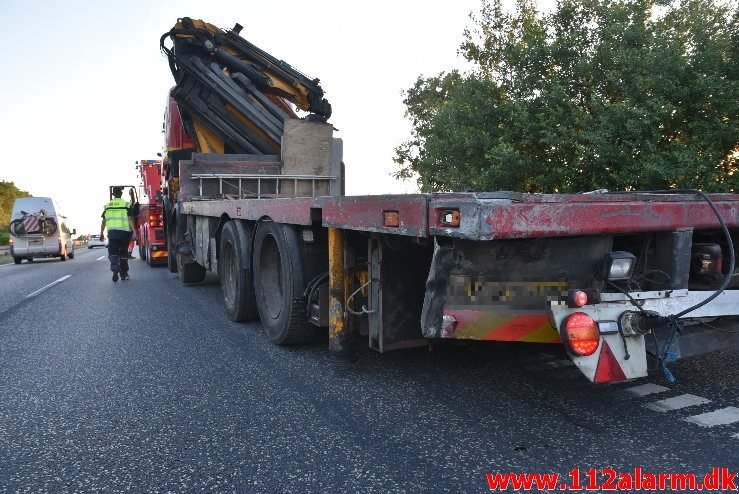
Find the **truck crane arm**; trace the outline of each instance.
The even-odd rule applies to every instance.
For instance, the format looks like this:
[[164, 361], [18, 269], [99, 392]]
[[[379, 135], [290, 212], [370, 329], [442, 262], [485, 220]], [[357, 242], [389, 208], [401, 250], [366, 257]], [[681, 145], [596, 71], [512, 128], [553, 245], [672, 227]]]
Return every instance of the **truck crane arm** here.
[[[325, 122], [331, 116], [331, 106], [325, 98], [318, 79], [311, 79], [297, 70], [247, 41], [239, 35], [242, 28], [238, 23], [233, 29], [224, 30], [205, 22], [184, 17], [178, 20], [175, 26], [160, 38], [160, 48], [167, 58], [176, 83], [171, 93], [179, 108], [187, 132], [197, 142], [200, 152], [264, 154], [278, 154], [285, 120], [296, 116], [287, 100], [298, 108], [311, 113], [307, 119]], [[172, 47], [166, 46], [167, 37], [172, 40]]]

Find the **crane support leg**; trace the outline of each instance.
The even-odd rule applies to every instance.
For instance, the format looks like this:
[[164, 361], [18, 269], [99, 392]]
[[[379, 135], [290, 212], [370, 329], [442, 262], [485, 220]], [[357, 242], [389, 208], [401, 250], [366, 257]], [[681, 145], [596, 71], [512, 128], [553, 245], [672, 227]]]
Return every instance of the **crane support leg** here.
[[345, 287], [344, 244], [344, 232], [336, 228], [328, 228], [329, 269], [329, 351], [336, 360], [347, 361], [352, 361], [356, 359], [351, 340], [351, 335], [345, 319], [345, 302], [346, 298]]

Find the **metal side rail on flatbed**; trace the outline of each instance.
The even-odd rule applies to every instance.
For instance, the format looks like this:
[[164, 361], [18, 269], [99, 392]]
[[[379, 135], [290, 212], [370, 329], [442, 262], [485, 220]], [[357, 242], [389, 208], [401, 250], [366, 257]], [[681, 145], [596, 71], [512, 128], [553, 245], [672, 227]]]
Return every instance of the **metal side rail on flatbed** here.
[[[280, 184], [285, 181], [291, 181], [293, 185], [293, 191], [290, 197], [316, 197], [316, 184], [324, 182], [328, 183], [341, 179], [337, 176], [284, 174], [286, 175], [216, 173], [215, 173], [194, 173], [190, 177], [199, 182], [199, 196], [203, 197], [203, 180], [218, 180], [218, 188], [220, 196], [224, 194], [223, 187], [224, 183], [235, 189], [235, 196], [242, 199], [246, 195], [256, 199], [279, 197], [281, 193]], [[311, 183], [310, 195], [300, 196], [299, 184]], [[263, 193], [263, 181], [268, 181], [275, 186], [275, 193]], [[256, 182], [256, 192], [245, 190], [244, 181]], [[197, 197], [192, 197], [191, 200], [197, 200]]]

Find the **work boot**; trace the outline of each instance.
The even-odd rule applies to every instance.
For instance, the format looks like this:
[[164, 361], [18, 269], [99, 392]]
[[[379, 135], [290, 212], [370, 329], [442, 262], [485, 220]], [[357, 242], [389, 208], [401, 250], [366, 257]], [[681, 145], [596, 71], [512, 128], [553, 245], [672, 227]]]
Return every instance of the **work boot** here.
[[113, 273], [112, 278], [112, 280], [114, 283], [118, 281], [119, 277], [119, 273], [116, 269]]
[[114, 272], [116, 272], [120, 271], [120, 261], [119, 256], [109, 256], [110, 262], [110, 270]]
[[124, 281], [126, 281], [130, 279], [130, 275], [129, 277], [128, 273], [122, 273], [121, 275], [121, 279]]

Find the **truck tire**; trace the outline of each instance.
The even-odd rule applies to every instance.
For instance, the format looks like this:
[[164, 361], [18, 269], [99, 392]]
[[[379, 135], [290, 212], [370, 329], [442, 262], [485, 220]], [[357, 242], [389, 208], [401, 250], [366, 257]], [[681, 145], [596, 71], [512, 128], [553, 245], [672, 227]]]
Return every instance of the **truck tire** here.
[[252, 321], [259, 318], [256, 302], [252, 269], [252, 229], [242, 221], [234, 220], [227, 222], [223, 228], [220, 239], [220, 248], [218, 266], [218, 272], [228, 317], [233, 321]]
[[269, 222], [261, 222], [257, 228], [254, 245], [254, 280], [257, 306], [262, 324], [269, 340], [276, 345], [288, 345], [308, 342], [317, 338], [317, 328], [308, 322], [305, 302], [301, 295], [304, 288], [298, 236], [296, 230], [290, 226]]
[[177, 269], [182, 283], [187, 284], [200, 282], [204, 280], [206, 275], [206, 270], [196, 262], [192, 260], [188, 257], [182, 254], [175, 254], [177, 261]]
[[70, 254], [69, 252], [68, 258], [70, 259], [74, 259], [74, 249]]
[[22, 258], [18, 257], [13, 257], [13, 260], [16, 265], [19, 264], [21, 264], [22, 260]]
[[60, 257], [59, 255], [61, 261], [66, 261], [67, 259], [67, 254], [65, 253], [60, 253]]
[[177, 245], [175, 241], [176, 236], [173, 230], [172, 226], [165, 225], [166, 242], [167, 254], [167, 268], [170, 273], [177, 273], [178, 271], [177, 256], [175, 252], [175, 249]]
[[172, 246], [171, 242], [167, 246], [168, 250], [167, 257], [167, 267], [169, 272], [172, 273], [177, 273], [178, 269], [177, 270], [177, 265], [175, 255], [170, 249]]

